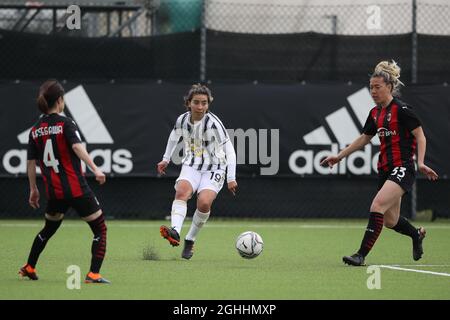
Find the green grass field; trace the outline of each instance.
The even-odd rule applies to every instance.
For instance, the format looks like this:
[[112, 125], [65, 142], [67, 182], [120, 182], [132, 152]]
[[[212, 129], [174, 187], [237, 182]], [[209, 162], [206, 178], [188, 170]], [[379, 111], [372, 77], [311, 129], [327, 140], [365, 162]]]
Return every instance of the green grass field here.
[[[173, 248], [159, 235], [159, 226], [168, 222], [158, 221], [108, 221], [108, 239], [107, 254], [101, 273], [111, 281], [112, 285], [89, 285], [82, 283], [80, 289], [69, 290], [65, 285], [70, 274], [65, 272], [70, 265], [80, 265], [82, 281], [89, 266], [91, 241], [92, 237], [89, 227], [83, 221], [67, 220], [50, 241], [40, 259], [37, 269], [40, 279], [36, 281], [20, 279], [17, 273], [18, 269], [26, 260], [32, 241], [44, 222], [36, 220], [0, 220], [0, 299], [177, 299], [181, 300], [254, 299], [450, 299], [450, 221], [427, 222], [423, 224], [428, 232], [424, 244], [425, 256], [418, 262], [412, 261], [411, 240], [385, 228], [366, 262], [372, 265], [397, 266], [402, 269], [380, 268], [381, 289], [368, 290], [367, 281], [371, 274], [367, 274], [367, 267], [350, 267], [343, 264], [340, 257], [353, 253], [359, 246], [367, 221], [361, 220], [221, 220], [212, 218], [198, 236], [194, 257], [188, 261], [181, 258], [181, 247]], [[254, 260], [242, 259], [234, 248], [235, 237], [247, 229], [258, 232], [264, 240], [264, 252]], [[150, 252], [154, 260], [143, 259], [143, 251]], [[190, 222], [186, 222], [182, 234], [188, 231]]]

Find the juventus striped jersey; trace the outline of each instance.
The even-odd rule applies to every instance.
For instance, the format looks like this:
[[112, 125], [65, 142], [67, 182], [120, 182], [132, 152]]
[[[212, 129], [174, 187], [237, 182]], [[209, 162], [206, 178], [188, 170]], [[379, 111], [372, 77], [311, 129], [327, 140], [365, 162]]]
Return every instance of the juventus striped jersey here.
[[28, 151], [27, 156], [28, 160], [36, 160], [40, 167], [48, 199], [67, 199], [92, 195], [92, 192], [88, 185], [81, 168], [81, 162], [72, 149], [72, 145], [76, 143], [81, 143], [81, 139], [75, 122], [71, 119], [54, 113], [55, 114], [43, 115], [32, 128], [29, 135]]
[[182, 139], [184, 144], [184, 156], [182, 160], [182, 164], [192, 167], [200, 171], [213, 171], [219, 169], [225, 170], [229, 164], [233, 167], [227, 176], [234, 178], [235, 172], [235, 163], [230, 163], [227, 158], [226, 144], [231, 143], [228, 133], [220, 119], [211, 112], [207, 112], [201, 120], [195, 123], [191, 123], [191, 116], [190, 112], [186, 112], [178, 117], [169, 138], [163, 160], [169, 162], [173, 152], [180, 139]]
[[377, 106], [373, 108], [370, 112], [363, 129], [364, 134], [373, 136], [377, 134], [381, 142], [378, 166], [378, 171], [390, 171], [397, 167], [406, 167], [414, 170], [414, 164], [416, 145], [416, 140], [411, 132], [422, 124], [413, 112], [410, 107], [398, 99], [394, 98], [388, 106], [384, 108]]

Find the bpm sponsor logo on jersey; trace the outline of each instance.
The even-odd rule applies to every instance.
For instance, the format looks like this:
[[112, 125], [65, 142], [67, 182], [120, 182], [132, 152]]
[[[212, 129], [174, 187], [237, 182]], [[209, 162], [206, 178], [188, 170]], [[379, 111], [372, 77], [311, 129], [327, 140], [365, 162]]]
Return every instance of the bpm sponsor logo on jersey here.
[[359, 136], [361, 131], [352, 118], [351, 112], [358, 121], [361, 128], [364, 126], [368, 114], [375, 104], [370, 95], [369, 90], [365, 87], [347, 97], [350, 108], [344, 106], [333, 112], [325, 117], [326, 124], [317, 128], [306, 134], [302, 138], [306, 147], [292, 152], [289, 158], [289, 167], [292, 172], [301, 175], [309, 174], [334, 175], [338, 174], [343, 175], [349, 173], [356, 175], [369, 175], [377, 172], [378, 152], [380, 142], [378, 137], [372, 139], [371, 144], [366, 145], [363, 150], [356, 151], [331, 169], [320, 165], [321, 160], [332, 154], [337, 154], [341, 150], [351, 143]]
[[[131, 172], [133, 168], [132, 155], [130, 151], [126, 149], [118, 149], [106, 148], [89, 150], [89, 144], [96, 144], [113, 145], [114, 141], [108, 130], [97, 112], [97, 111], [83, 87], [79, 85], [65, 94], [64, 98], [66, 106], [84, 137], [88, 146], [89, 154], [103, 172], [123, 174]], [[22, 174], [26, 173], [27, 153], [26, 147], [22, 149], [11, 149], [4, 154], [2, 161], [4, 169], [11, 174]], [[31, 127], [18, 134], [17, 138], [22, 145], [28, 145], [28, 138]], [[83, 170], [86, 170], [84, 162], [82, 162]]]

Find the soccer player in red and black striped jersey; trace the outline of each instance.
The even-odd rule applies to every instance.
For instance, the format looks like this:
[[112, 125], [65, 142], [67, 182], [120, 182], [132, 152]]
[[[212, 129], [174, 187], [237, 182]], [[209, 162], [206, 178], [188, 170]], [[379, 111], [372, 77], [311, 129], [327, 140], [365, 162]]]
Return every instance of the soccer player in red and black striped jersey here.
[[40, 254], [44, 249], [48, 241], [58, 229], [67, 210], [71, 207], [75, 209], [83, 220], [88, 223], [94, 235], [91, 250], [92, 254], [90, 270], [85, 279], [85, 283], [110, 283], [99, 274], [99, 272], [105, 255], [107, 227], [99, 202], [89, 187], [81, 167], [80, 159], [93, 170], [97, 181], [102, 185], [105, 181], [105, 175], [93, 162], [82, 143], [76, 124], [70, 118], [60, 115], [64, 109], [64, 89], [57, 80], [47, 80], [40, 88], [37, 103], [40, 110], [43, 114], [33, 126], [29, 135], [27, 168], [30, 188], [29, 204], [35, 209], [39, 207], [40, 194], [36, 184], [36, 164], [40, 167], [48, 201], [45, 213], [45, 225], [35, 238], [26, 264], [19, 270], [19, 274], [34, 280], [38, 279], [35, 268]]
[[400, 84], [400, 68], [395, 62], [382, 61], [376, 67], [370, 79], [370, 87], [371, 95], [376, 104], [369, 114], [361, 136], [336, 156], [330, 156], [322, 161], [322, 165], [327, 165], [331, 167], [350, 154], [366, 145], [377, 133], [381, 143], [378, 170], [379, 181], [377, 194], [373, 200], [370, 210], [369, 222], [359, 250], [356, 254], [342, 257], [346, 264], [358, 266], [365, 265], [365, 258], [372, 248], [383, 228], [383, 224], [387, 227], [412, 238], [413, 248], [413, 258], [416, 262], [422, 257], [423, 251], [422, 242], [425, 236], [425, 231], [423, 227], [416, 228], [404, 217], [400, 215], [401, 198], [405, 193], [410, 191], [414, 183], [415, 177], [415, 167], [414, 163], [416, 148], [418, 155], [418, 170], [432, 180], [438, 179], [437, 173], [424, 164], [426, 145], [426, 140], [420, 121], [410, 107], [396, 97]]

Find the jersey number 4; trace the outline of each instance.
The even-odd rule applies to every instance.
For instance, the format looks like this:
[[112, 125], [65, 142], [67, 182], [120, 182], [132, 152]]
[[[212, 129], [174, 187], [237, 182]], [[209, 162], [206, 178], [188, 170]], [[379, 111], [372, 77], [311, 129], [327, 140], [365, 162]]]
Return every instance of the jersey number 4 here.
[[48, 167], [52, 167], [55, 172], [59, 174], [59, 167], [58, 169], [59, 162], [55, 157], [53, 149], [52, 139], [48, 139], [46, 142], [44, 150], [43, 159], [44, 164]]

